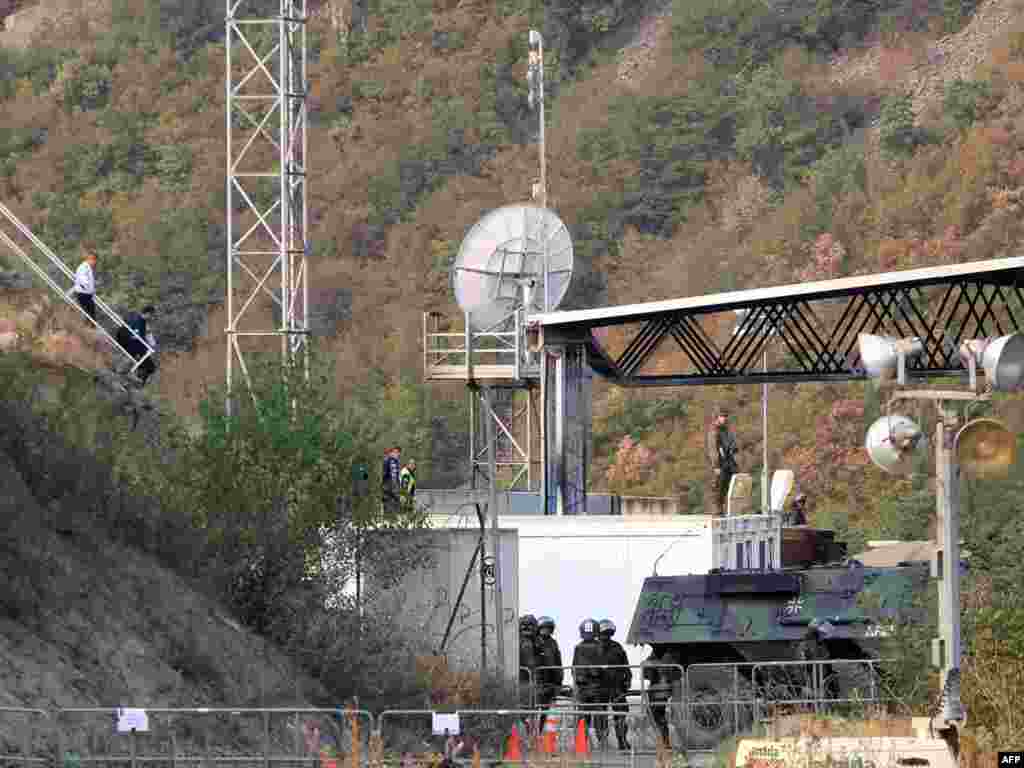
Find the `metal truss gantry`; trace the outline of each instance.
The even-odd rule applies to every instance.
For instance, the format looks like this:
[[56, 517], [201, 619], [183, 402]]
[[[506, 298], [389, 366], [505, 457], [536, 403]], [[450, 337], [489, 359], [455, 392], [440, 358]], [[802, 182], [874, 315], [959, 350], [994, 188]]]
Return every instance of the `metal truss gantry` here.
[[[252, 386], [244, 355], [247, 338], [252, 351], [265, 351], [257, 344], [260, 338], [279, 336], [284, 367], [301, 362], [308, 377], [308, 328], [307, 91], [307, 0], [280, 0], [278, 16], [267, 16], [267, 0], [226, 0], [227, 288], [227, 323], [226, 384], [230, 395], [236, 361], [248, 386]], [[257, 297], [272, 301], [273, 320], [256, 315]]]
[[[921, 379], [967, 373], [958, 351], [961, 341], [1024, 331], [1024, 256], [907, 271], [592, 310], [550, 313], [541, 318], [544, 347], [574, 343], [587, 347], [587, 361], [595, 372], [622, 386], [655, 386], [846, 381], [866, 378], [858, 353], [858, 333], [922, 338], [925, 353], [907, 365], [908, 376]], [[664, 340], [672, 338], [690, 365], [670, 373], [643, 374]], [[728, 312], [732, 326], [736, 310], [746, 310], [737, 330], [723, 340], [716, 340], [702, 322], [705, 317]], [[603, 329], [631, 324], [641, 326], [616, 355], [598, 338]], [[776, 362], [758, 370], [762, 349], [769, 343], [786, 351]]]
[[470, 436], [469, 444], [471, 473], [471, 487], [489, 487], [487, 431], [486, 419], [493, 419], [495, 439], [495, 469], [502, 489], [516, 491], [533, 491], [539, 487], [540, 473], [540, 390], [536, 381], [524, 380], [520, 386], [492, 386], [489, 399], [486, 389], [475, 382], [469, 384]]

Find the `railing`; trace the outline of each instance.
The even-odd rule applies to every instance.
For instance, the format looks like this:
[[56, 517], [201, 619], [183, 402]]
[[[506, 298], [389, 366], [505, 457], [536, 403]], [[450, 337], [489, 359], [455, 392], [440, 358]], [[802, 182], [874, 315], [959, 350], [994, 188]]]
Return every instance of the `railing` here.
[[[111, 321], [115, 327], [127, 329], [128, 333], [145, 348], [145, 353], [137, 359], [123, 347], [99, 321], [92, 318], [69, 296], [70, 288], [65, 289], [13, 239], [0, 228], [0, 241], [6, 244], [42, 280], [67, 304], [75, 310], [101, 334], [112, 347], [118, 350], [133, 363], [130, 373], [134, 373], [145, 360], [155, 355], [155, 349], [120, 317], [116, 312], [99, 297], [95, 296], [95, 305], [97, 310]], [[59, 257], [31, 232], [4, 203], [0, 203], [0, 215], [10, 224], [42, 254], [56, 271], [73, 286], [75, 275]]]
[[[686, 667], [674, 664], [608, 665], [597, 667], [537, 667], [535, 676], [545, 669], [567, 670], [595, 668], [603, 670], [630, 669], [632, 681], [627, 697], [631, 712], [642, 712], [647, 722], [638, 748], [643, 752], [656, 749], [660, 719], [668, 727], [671, 747], [698, 751], [712, 749], [725, 738], [753, 733], [770, 717], [793, 714], [833, 714], [856, 715], [884, 713], [898, 702], [883, 683], [884, 660], [831, 660], [693, 664]], [[576, 707], [582, 706], [576, 686], [569, 685], [562, 690], [566, 700]], [[670, 675], [658, 674], [659, 682], [652, 685], [639, 670], [668, 670]], [[612, 702], [595, 702], [600, 707]]]
[[[524, 323], [521, 311], [516, 311], [491, 329], [473, 330], [464, 319], [464, 330], [452, 331], [442, 328], [440, 314], [429, 312], [423, 314], [424, 375], [428, 380], [440, 378], [481, 379], [494, 378], [517, 379], [539, 375], [539, 353], [529, 351], [524, 343]], [[512, 328], [500, 331], [511, 324]]]
[[[260, 765], [264, 768], [361, 768], [365, 765], [419, 767], [444, 754], [455, 764], [469, 764], [474, 747], [486, 761], [505, 761], [518, 749], [524, 758], [570, 753], [583, 762], [634, 767], [638, 757], [663, 751], [666, 730], [670, 750], [706, 751], [733, 736], [756, 735], [768, 718], [807, 713], [880, 716], [894, 711], [895, 699], [886, 688], [883, 660], [827, 660], [728, 664], [661, 664], [578, 666], [535, 668], [520, 687], [521, 709], [465, 709], [446, 714], [432, 710], [387, 710], [376, 717], [368, 711], [336, 708], [144, 708], [145, 724], [124, 718], [133, 711], [110, 708], [0, 708], [1, 763], [66, 768], [116, 764], [133, 768], [155, 763], [163, 767], [224, 764]], [[542, 670], [630, 670], [631, 680], [625, 703], [583, 695], [573, 686], [548, 687], [542, 698]], [[609, 735], [616, 717], [627, 726], [629, 748], [623, 752]], [[456, 723], [467, 748], [459, 751], [445, 737], [444, 728]], [[585, 754], [576, 754], [581, 735], [586, 738]]]

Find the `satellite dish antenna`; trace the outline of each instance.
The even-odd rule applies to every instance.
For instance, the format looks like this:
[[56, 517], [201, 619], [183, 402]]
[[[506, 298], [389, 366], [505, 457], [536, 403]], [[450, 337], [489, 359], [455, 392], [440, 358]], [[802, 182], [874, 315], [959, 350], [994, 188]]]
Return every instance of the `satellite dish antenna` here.
[[1006, 475], [1010, 467], [1016, 463], [1017, 442], [1015, 437], [1000, 421], [990, 418], [979, 418], [969, 422], [959, 430], [955, 442], [956, 457], [964, 471], [971, 475], [979, 477], [989, 477]]
[[872, 424], [866, 435], [865, 446], [872, 462], [887, 472], [897, 474], [908, 474], [913, 471], [913, 452], [924, 434], [916, 423], [907, 417], [893, 414], [881, 417]]
[[[564, 298], [570, 284], [573, 267], [573, 247], [568, 228], [552, 210], [526, 203], [503, 206], [488, 213], [472, 227], [460, 246], [453, 268], [453, 289], [460, 308], [469, 314], [471, 327], [478, 330], [493, 329], [520, 307], [525, 308], [528, 315], [554, 310]], [[545, 260], [547, 264], [547, 302], [544, 301]]]

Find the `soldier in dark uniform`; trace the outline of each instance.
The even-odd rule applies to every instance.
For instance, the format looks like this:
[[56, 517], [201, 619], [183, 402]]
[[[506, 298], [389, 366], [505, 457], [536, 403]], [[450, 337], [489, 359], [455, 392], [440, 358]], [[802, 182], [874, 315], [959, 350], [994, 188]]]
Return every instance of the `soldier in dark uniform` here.
[[576, 691], [576, 700], [580, 709], [584, 712], [584, 719], [588, 728], [600, 729], [600, 723], [596, 721], [605, 718], [595, 718], [595, 713], [602, 711], [602, 670], [594, 668], [577, 669], [576, 666], [598, 666], [602, 664], [602, 651], [597, 638], [598, 630], [598, 621], [589, 618], [582, 621], [579, 628], [581, 640], [574, 649], [573, 663], [573, 675]]
[[538, 622], [533, 615], [528, 614], [520, 617], [519, 628], [520, 647], [519, 651], [520, 669], [519, 675], [520, 705], [523, 709], [531, 707], [535, 682], [534, 678], [539, 661], [537, 645], [537, 632]]
[[714, 488], [717, 513], [720, 516], [727, 514], [727, 498], [731, 477], [738, 472], [737, 456], [738, 450], [735, 436], [728, 430], [728, 412], [722, 408], [719, 412], [706, 436], [705, 445], [706, 455], [714, 475]]
[[630, 688], [632, 677], [631, 671], [628, 667], [629, 661], [624, 648], [617, 642], [612, 639], [617, 628], [611, 619], [602, 619], [599, 624], [599, 638], [604, 664], [618, 668], [604, 670], [603, 681], [603, 699], [611, 703], [611, 709], [617, 713], [614, 717], [614, 728], [620, 750], [630, 751], [630, 745], [627, 739], [628, 725], [626, 718], [629, 709], [626, 696]]
[[[819, 662], [829, 659], [830, 655], [825, 642], [831, 634], [831, 624], [812, 619], [804, 636], [798, 645], [797, 654], [799, 660], [806, 662]], [[834, 670], [832, 664], [818, 664], [808, 663], [805, 669], [806, 683], [808, 689], [817, 697], [816, 679], [815, 675], [821, 675], [817, 679], [824, 682], [825, 695], [831, 698], [838, 698], [838, 682], [834, 674]], [[814, 667], [819, 667], [817, 673]]]
[[665, 747], [671, 749], [670, 733], [668, 725], [668, 707], [673, 695], [674, 690], [681, 680], [681, 671], [678, 669], [655, 666], [663, 664], [681, 664], [682, 660], [672, 650], [656, 648], [644, 663], [643, 677], [648, 681], [647, 695], [651, 714]]
[[539, 619], [537, 644], [538, 658], [537, 684], [538, 688], [537, 706], [541, 712], [539, 723], [539, 732], [543, 733], [547, 711], [556, 697], [563, 684], [564, 676], [563, 661], [558, 643], [553, 636], [556, 627], [554, 619], [549, 616], [543, 616]]

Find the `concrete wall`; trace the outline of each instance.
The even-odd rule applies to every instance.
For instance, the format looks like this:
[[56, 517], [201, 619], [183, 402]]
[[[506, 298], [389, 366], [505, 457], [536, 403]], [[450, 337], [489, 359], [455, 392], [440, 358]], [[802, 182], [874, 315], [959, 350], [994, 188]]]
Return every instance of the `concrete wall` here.
[[[503, 517], [500, 525], [518, 532], [518, 595], [522, 613], [553, 616], [564, 664], [571, 664], [574, 648], [579, 640], [578, 627], [583, 618], [612, 619], [618, 627], [617, 638], [624, 643], [644, 580], [653, 574], [656, 564], [659, 575], [706, 573], [712, 566], [711, 518], [696, 515], [674, 516], [560, 516], [524, 515]], [[432, 516], [431, 525], [437, 528], [470, 523], [476, 528], [475, 513], [472, 522], [460, 517]], [[650, 653], [647, 647], [625, 646], [631, 664], [638, 664]]]
[[[456, 604], [460, 589], [478, 543], [479, 533], [478, 529], [423, 530], [423, 535], [433, 555], [434, 567], [411, 571], [397, 589], [402, 598], [402, 611], [394, 618], [398, 622], [428, 638], [434, 651], [438, 649], [453, 611], [455, 615], [446, 649], [451, 666], [464, 670], [479, 669], [481, 654], [481, 602], [479, 557], [475, 561], [462, 600], [456, 610]], [[504, 614], [502, 625], [504, 632], [506, 668], [511, 674], [518, 675], [518, 540], [516, 530], [500, 530]], [[486, 611], [488, 668], [494, 670], [497, 645], [493, 630], [495, 618], [494, 587], [487, 587], [483, 601]]]

